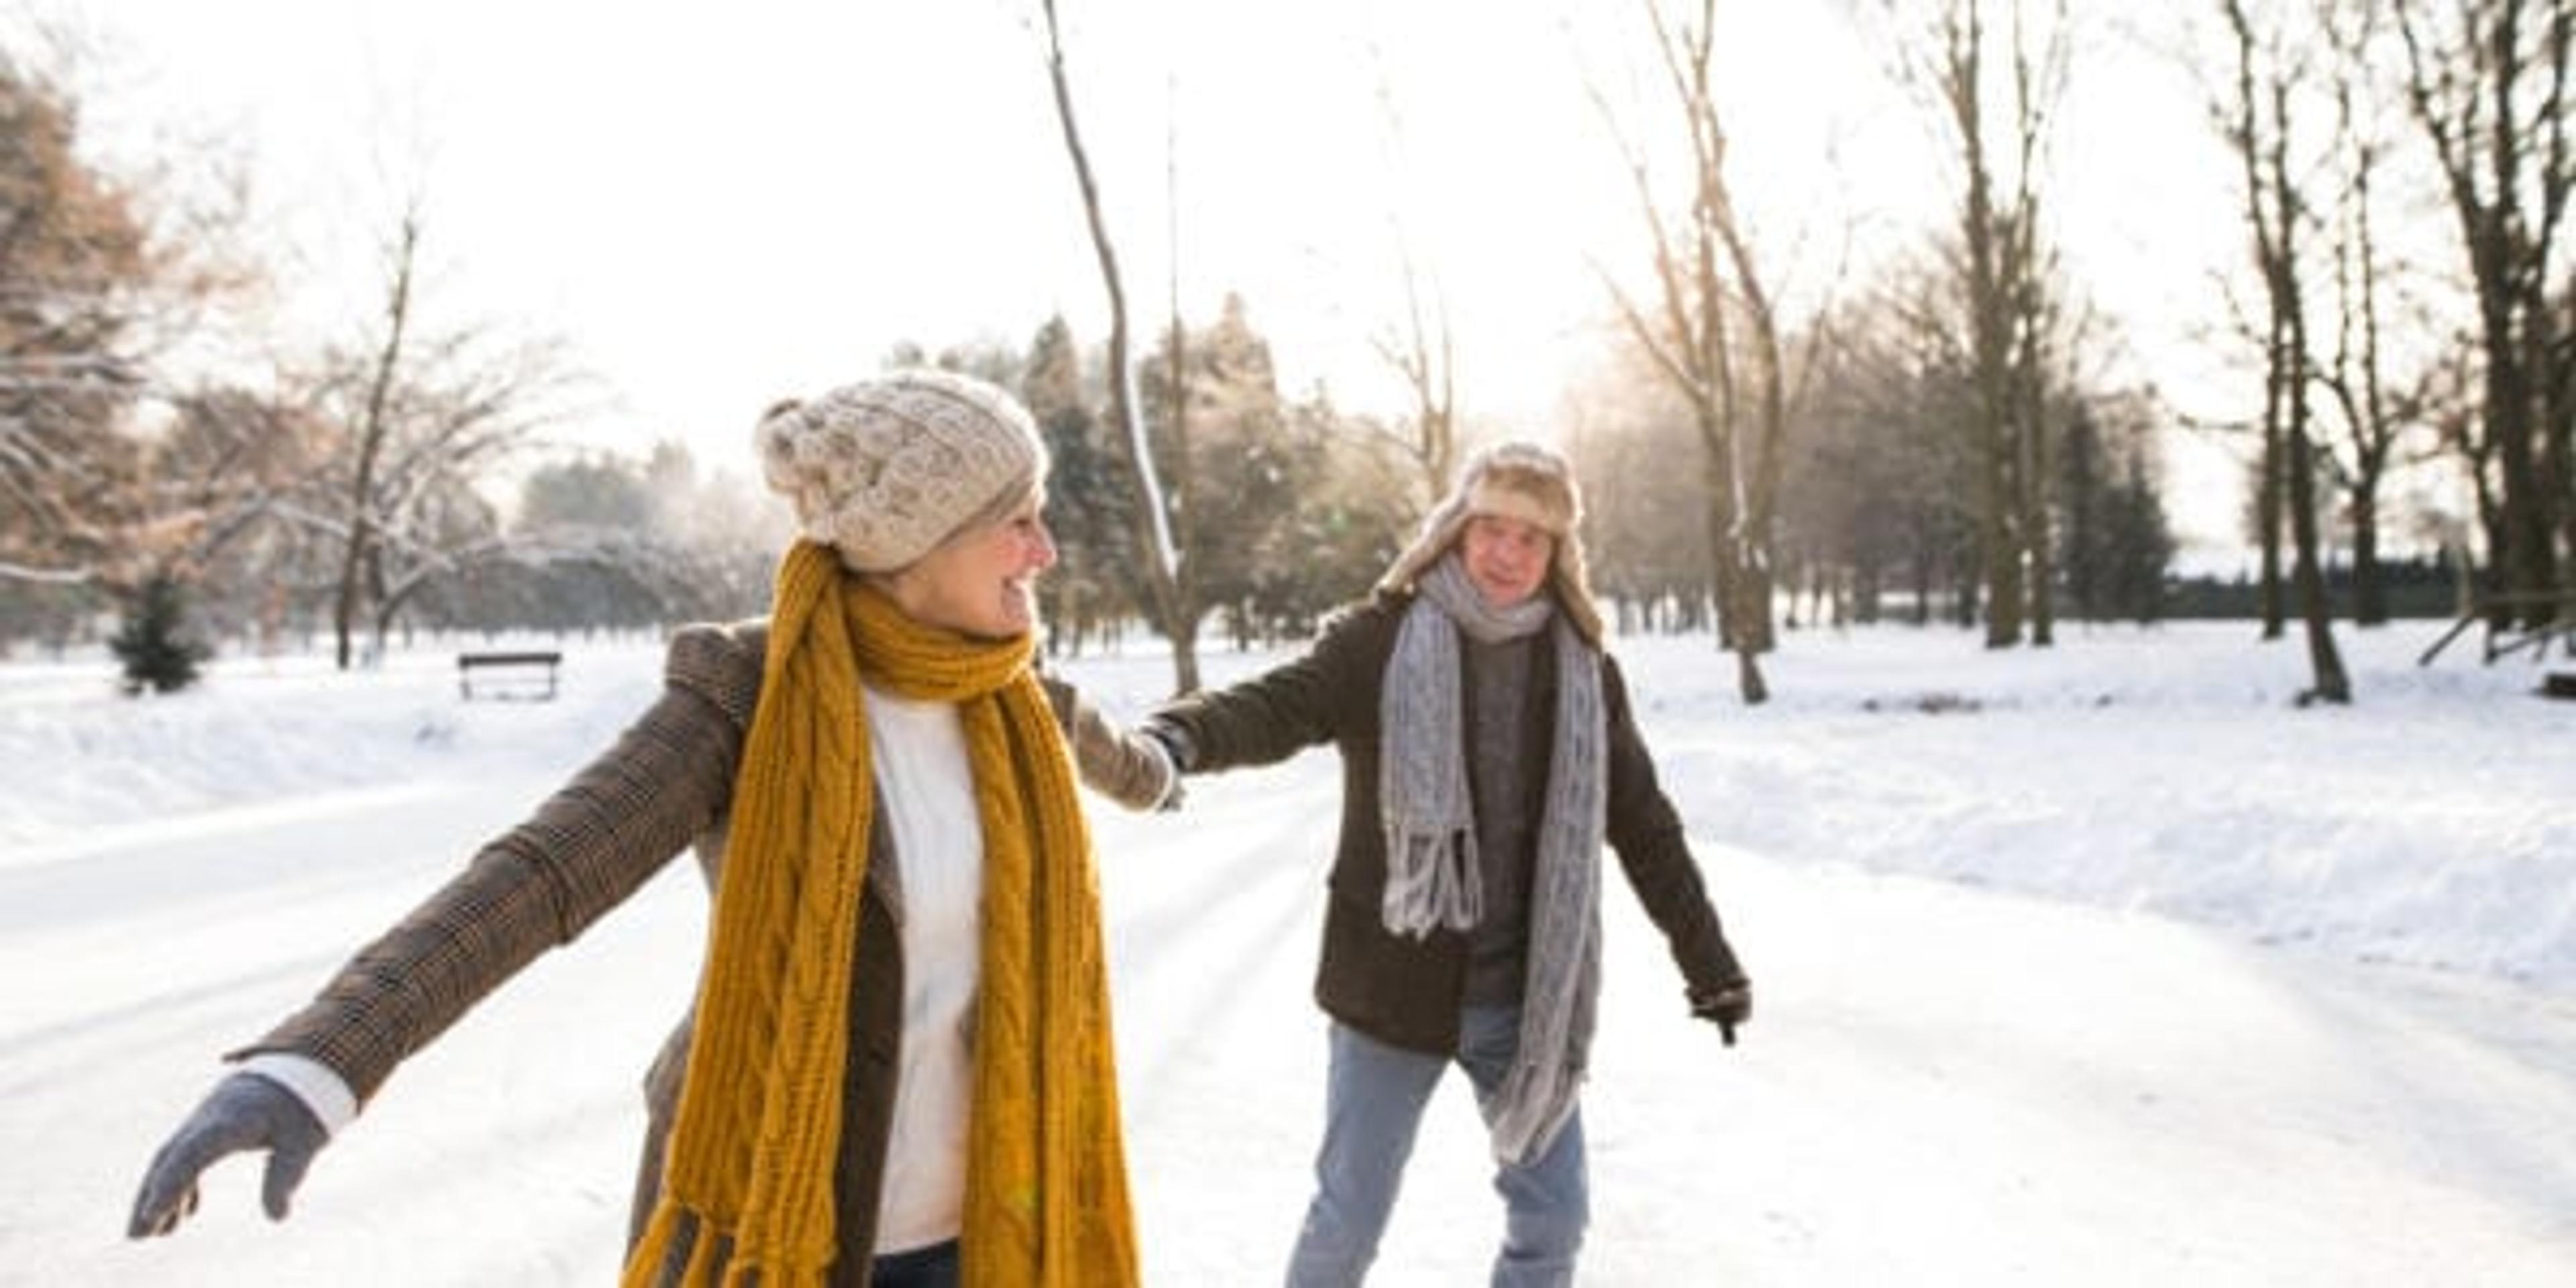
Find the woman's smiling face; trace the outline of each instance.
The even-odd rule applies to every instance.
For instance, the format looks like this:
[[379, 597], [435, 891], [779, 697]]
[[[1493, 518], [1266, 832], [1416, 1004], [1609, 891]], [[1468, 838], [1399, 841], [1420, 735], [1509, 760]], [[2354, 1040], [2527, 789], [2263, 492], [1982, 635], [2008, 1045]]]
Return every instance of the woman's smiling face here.
[[999, 518], [959, 532], [910, 565], [888, 576], [883, 585], [902, 611], [921, 624], [988, 639], [1012, 638], [1035, 629], [1036, 619], [1034, 593], [1037, 576], [1058, 561], [1057, 548], [1042, 516], [1044, 492], [1034, 489], [1025, 501]]

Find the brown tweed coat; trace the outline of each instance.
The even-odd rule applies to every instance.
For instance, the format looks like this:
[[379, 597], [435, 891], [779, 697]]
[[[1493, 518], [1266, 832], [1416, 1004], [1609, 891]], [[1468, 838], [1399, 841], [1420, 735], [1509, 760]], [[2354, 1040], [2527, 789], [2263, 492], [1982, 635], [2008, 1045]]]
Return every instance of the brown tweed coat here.
[[[520, 824], [483, 847], [463, 871], [338, 971], [310, 1004], [235, 1056], [266, 1051], [295, 1052], [339, 1073], [363, 1105], [399, 1066], [546, 949], [570, 941], [694, 843], [711, 889], [722, 859], [728, 797], [761, 682], [767, 623], [684, 627], [669, 643], [662, 695], [621, 737]], [[898, 870], [879, 828], [869, 866], [854, 980], [844, 1137], [838, 1176], [842, 1265], [863, 1280], [873, 1247], [878, 1185], [893, 1099], [903, 991]], [[1164, 787], [1159, 751], [1107, 720], [1061, 682], [1045, 681], [1085, 785], [1133, 809], [1153, 806]], [[637, 1189], [639, 1215], [654, 1194], [689, 1039], [685, 1018], [645, 1079], [650, 1122]]]

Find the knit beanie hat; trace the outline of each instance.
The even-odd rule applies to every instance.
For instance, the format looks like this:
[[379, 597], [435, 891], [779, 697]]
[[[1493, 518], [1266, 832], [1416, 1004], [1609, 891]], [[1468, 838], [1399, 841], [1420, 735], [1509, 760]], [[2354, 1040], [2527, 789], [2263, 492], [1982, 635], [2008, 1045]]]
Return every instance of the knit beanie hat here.
[[1047, 450], [1031, 415], [1010, 393], [985, 381], [934, 369], [908, 369], [834, 389], [816, 398], [783, 402], [766, 412], [755, 431], [757, 449], [768, 486], [792, 500], [803, 536], [833, 547], [846, 567], [862, 573], [892, 572], [907, 566], [980, 518], [1001, 513], [1039, 483], [1048, 467]]
[[1599, 648], [1603, 637], [1602, 619], [1591, 595], [1579, 528], [1583, 515], [1580, 488], [1569, 462], [1559, 453], [1535, 443], [1516, 440], [1481, 449], [1466, 461], [1451, 492], [1426, 515], [1412, 544], [1395, 559], [1378, 583], [1379, 591], [1410, 592], [1421, 574], [1457, 544], [1469, 519], [1480, 515], [1523, 521], [1550, 534], [1555, 548], [1548, 578], [1560, 605], [1584, 639]]

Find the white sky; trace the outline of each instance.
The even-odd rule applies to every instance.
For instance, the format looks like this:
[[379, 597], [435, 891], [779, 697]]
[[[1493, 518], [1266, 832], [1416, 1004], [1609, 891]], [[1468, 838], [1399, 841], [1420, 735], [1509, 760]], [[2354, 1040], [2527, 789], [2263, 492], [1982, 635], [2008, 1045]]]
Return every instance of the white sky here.
[[[1048, 94], [1031, 0], [822, 5], [751, 0], [722, 7], [363, 0], [57, 0], [105, 45], [94, 124], [219, 137], [254, 159], [263, 224], [300, 327], [359, 317], [376, 303], [374, 250], [402, 182], [425, 183], [439, 316], [564, 335], [616, 401], [579, 439], [631, 449], [679, 435], [711, 466], [742, 467], [747, 428], [759, 407], [871, 371], [892, 343], [999, 338], [1017, 346], [1058, 309], [1090, 341], [1106, 335], [1107, 309]], [[1183, 311], [1204, 322], [1226, 290], [1241, 292], [1295, 386], [1324, 379], [1347, 407], [1393, 409], [1402, 391], [1370, 345], [1399, 324], [1395, 219], [1445, 284], [1458, 337], [1463, 410], [1523, 433], [1552, 434], [1561, 383], [1593, 368], [1606, 299], [1595, 264], [1629, 275], [1644, 261], [1635, 199], [1583, 79], [1662, 122], [1661, 85], [1629, 86], [1620, 68], [1649, 49], [1628, 7], [1563, 0], [1069, 2], [1064, 5], [1078, 114], [1107, 194], [1132, 312], [1143, 332], [1164, 324], [1176, 243]], [[1948, 198], [1940, 147], [1830, 4], [1738, 3], [1721, 5], [1723, 83], [1733, 112], [1735, 185], [1790, 292], [1825, 289], [1849, 239], [1882, 240]], [[2106, 309], [2129, 318], [2138, 369], [2172, 387], [2178, 310], [2215, 305], [2206, 267], [2234, 253], [2224, 211], [2201, 223], [2156, 213], [2177, 193], [2228, 174], [2178, 77], [2134, 54], [2087, 63], [2066, 116], [2064, 235]], [[1383, 84], [1405, 121], [1399, 159], [1377, 102]], [[2186, 526], [2226, 523], [2184, 496]]]

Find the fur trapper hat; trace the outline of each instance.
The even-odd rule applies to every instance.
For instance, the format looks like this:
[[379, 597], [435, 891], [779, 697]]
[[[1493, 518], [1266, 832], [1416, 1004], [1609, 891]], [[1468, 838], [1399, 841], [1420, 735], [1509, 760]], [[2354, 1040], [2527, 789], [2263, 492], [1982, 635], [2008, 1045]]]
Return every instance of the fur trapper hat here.
[[1514, 440], [1477, 451], [1462, 467], [1452, 490], [1425, 517], [1412, 544], [1398, 556], [1377, 584], [1381, 592], [1411, 592], [1419, 576], [1457, 544], [1469, 519], [1479, 515], [1515, 519], [1550, 533], [1555, 547], [1548, 581], [1564, 613], [1586, 640], [1599, 648], [1603, 639], [1603, 623], [1590, 590], [1580, 532], [1583, 511], [1580, 487], [1569, 462], [1559, 453], [1535, 443]]
[[803, 536], [833, 547], [846, 567], [862, 573], [892, 572], [907, 566], [980, 518], [1002, 513], [1040, 483], [1048, 467], [1048, 452], [1030, 413], [1009, 392], [981, 380], [933, 369], [909, 369], [837, 388], [813, 399], [783, 401], [764, 415], [755, 433], [766, 483], [794, 504]]

